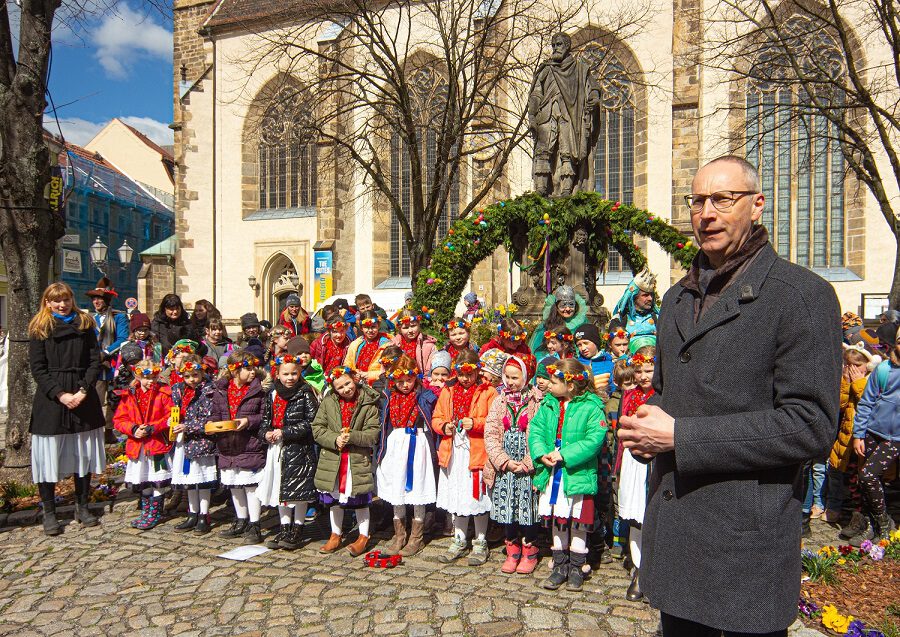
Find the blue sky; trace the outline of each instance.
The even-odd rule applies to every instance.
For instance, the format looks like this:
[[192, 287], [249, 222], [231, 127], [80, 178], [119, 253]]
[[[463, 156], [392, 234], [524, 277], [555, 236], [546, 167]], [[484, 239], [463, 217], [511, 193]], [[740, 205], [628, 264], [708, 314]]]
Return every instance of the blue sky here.
[[[111, 119], [117, 117], [145, 133], [156, 142], [164, 145], [172, 143], [172, 131], [168, 128], [173, 112], [172, 29], [170, 19], [139, 0], [118, 0], [114, 10], [105, 9], [71, 20], [63, 13], [54, 29], [54, 46], [49, 86], [66, 140], [83, 146]], [[51, 112], [45, 116], [45, 128], [57, 134], [57, 128]]]

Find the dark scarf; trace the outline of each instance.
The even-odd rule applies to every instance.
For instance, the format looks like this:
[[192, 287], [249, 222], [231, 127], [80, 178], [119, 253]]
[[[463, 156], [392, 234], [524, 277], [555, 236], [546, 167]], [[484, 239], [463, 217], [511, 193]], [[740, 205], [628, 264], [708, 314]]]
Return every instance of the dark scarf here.
[[300, 390], [304, 384], [302, 380], [290, 388], [284, 387], [280, 380], [275, 379], [274, 388], [279, 397], [288, 402], [293, 399]]

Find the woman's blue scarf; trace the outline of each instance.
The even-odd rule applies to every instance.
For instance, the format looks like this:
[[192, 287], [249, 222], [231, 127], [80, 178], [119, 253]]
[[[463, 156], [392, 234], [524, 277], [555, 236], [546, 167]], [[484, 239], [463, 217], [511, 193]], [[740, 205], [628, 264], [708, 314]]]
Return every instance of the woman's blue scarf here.
[[52, 311], [52, 315], [56, 318], [65, 323], [70, 324], [73, 322], [77, 315], [74, 311], [69, 314], [64, 316], [56, 313]]

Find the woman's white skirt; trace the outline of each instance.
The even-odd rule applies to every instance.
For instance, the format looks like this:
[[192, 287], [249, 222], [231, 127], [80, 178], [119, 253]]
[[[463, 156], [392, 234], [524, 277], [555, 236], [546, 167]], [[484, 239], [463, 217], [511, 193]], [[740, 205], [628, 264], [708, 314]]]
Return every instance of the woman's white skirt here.
[[31, 444], [31, 456], [32, 476], [33, 482], [58, 482], [70, 475], [85, 476], [92, 473], [103, 474], [106, 466], [106, 456], [104, 442], [104, 428], [98, 428], [89, 431], [70, 434], [54, 435], [32, 435]]
[[242, 469], [229, 468], [220, 470], [220, 483], [224, 486], [244, 487], [245, 486], [256, 486], [259, 481], [259, 475], [261, 470], [254, 471]]
[[426, 431], [419, 429], [415, 438], [415, 451], [412, 466], [412, 489], [406, 492], [408, 451], [412, 436], [403, 428], [395, 428], [390, 432], [385, 443], [385, 453], [376, 471], [377, 492], [380, 498], [393, 505], [423, 505], [435, 503], [437, 499], [436, 484], [431, 450]]
[[278, 507], [280, 503], [280, 492], [282, 468], [282, 453], [283, 445], [280, 440], [268, 446], [265, 467], [259, 472], [256, 496], [260, 501], [262, 506]]
[[135, 488], [161, 487], [166, 486], [171, 482], [172, 472], [170, 465], [171, 460], [168, 455], [163, 455], [158, 462], [146, 455], [142, 449], [138, 458], [134, 460], [129, 459], [126, 466], [124, 482]]
[[647, 481], [649, 464], [641, 463], [634, 459], [630, 452], [626, 449], [623, 453], [618, 488], [619, 517], [626, 520], [632, 520], [642, 525], [647, 499]]
[[[491, 512], [491, 501], [484, 484], [481, 470], [472, 472], [469, 468], [470, 456], [470, 440], [465, 431], [461, 432], [456, 431], [454, 435], [453, 446], [448, 468], [441, 468], [439, 473], [438, 484], [437, 506], [451, 513], [464, 516], [481, 514]], [[478, 498], [474, 497], [477, 488]]]
[[182, 435], [180, 434], [175, 444], [172, 463], [172, 485], [193, 485], [214, 483], [218, 481], [218, 474], [215, 456], [211, 455], [195, 459], [186, 459]]
[[[553, 471], [539, 499], [538, 513], [541, 517], [580, 520], [582, 512], [583, 495], [579, 494], [568, 496], [565, 492], [565, 474], [561, 477], [557, 495], [556, 504], [551, 504], [553, 480]], [[562, 471], [562, 467], [556, 467], [554, 471]]]

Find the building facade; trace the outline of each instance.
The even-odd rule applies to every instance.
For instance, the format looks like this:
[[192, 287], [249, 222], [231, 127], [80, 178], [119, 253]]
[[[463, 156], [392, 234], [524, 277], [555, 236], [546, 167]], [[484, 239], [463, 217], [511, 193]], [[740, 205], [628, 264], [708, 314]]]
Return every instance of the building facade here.
[[[306, 135], [302, 108], [273, 108], [276, 89], [304, 78], [284, 78], [278, 59], [255, 65], [251, 74], [243, 64], [265, 34], [261, 19], [276, 14], [269, 3], [256, 0], [177, 0], [175, 4], [175, 121], [177, 272], [178, 290], [188, 306], [199, 298], [210, 299], [230, 321], [250, 310], [273, 320], [294, 276], [299, 277], [305, 307], [317, 307], [317, 266], [329, 258], [335, 294], [409, 288], [409, 265], [396, 218], [375, 198], [361, 196], [360, 175], [320, 140]], [[595, 190], [610, 198], [644, 207], [689, 234], [690, 216], [684, 202], [694, 172], [705, 162], [724, 153], [742, 154], [759, 167], [767, 205], [764, 222], [780, 254], [821, 274], [834, 285], [843, 309], [861, 312], [862, 294], [888, 293], [896, 242], [870, 193], [851, 178], [825, 117], [777, 125], [803, 95], [743, 80], [703, 64], [702, 17], [717, 8], [715, 3], [696, 0], [652, 2], [647, 22], [618, 40], [598, 27], [597, 17], [586, 14], [569, 32], [578, 55], [589, 62], [603, 92], [600, 138], [592, 153], [591, 173]], [[489, 303], [507, 303], [510, 294], [506, 255], [500, 250], [473, 272], [472, 289]], [[491, 201], [531, 191], [531, 161], [526, 147], [512, 156]], [[631, 276], [620, 256], [612, 253], [598, 286], [611, 309]], [[654, 244], [639, 240], [663, 289], [682, 275], [663, 251]], [[465, 176], [449, 202], [446, 226], [474, 188]], [[402, 193], [409, 172], [392, 153], [392, 186]], [[824, 36], [819, 51], [834, 56], [835, 43]], [[871, 60], [889, 53], [875, 49], [865, 53]], [[315, 45], [328, 46], [328, 33]], [[786, 21], [801, 19], [790, 14], [779, 17]]]

